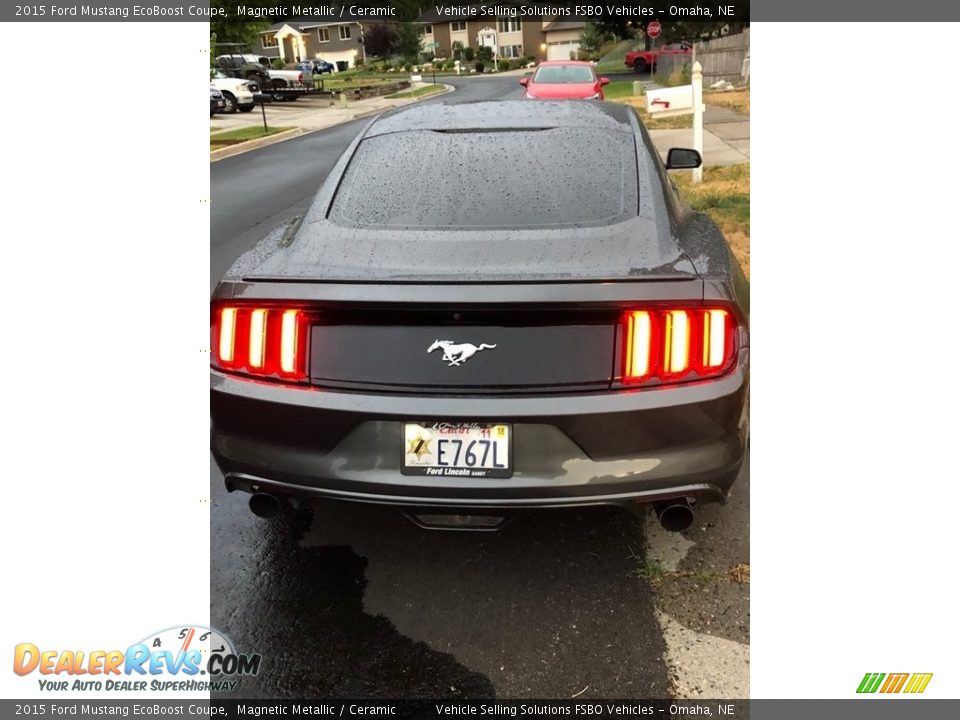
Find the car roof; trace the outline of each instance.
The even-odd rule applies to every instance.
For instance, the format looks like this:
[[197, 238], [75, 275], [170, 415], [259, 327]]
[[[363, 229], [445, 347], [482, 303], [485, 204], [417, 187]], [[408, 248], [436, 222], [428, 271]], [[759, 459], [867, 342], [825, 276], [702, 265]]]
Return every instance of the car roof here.
[[375, 137], [399, 132], [422, 131], [453, 132], [482, 132], [572, 127], [634, 132], [631, 108], [624, 105], [596, 102], [507, 100], [470, 102], [453, 104], [441, 103], [413, 105], [383, 114], [369, 126], [364, 137]]
[[537, 67], [550, 66], [561, 66], [565, 65], [582, 66], [586, 66], [593, 67], [593, 63], [586, 61], [564, 60], [555, 60], [553, 61], [543, 61], [538, 64]]

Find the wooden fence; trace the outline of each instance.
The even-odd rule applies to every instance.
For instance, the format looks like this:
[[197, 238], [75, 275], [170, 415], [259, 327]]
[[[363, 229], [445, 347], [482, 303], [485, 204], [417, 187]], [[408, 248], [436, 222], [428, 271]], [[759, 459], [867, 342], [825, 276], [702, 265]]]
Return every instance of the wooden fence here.
[[749, 82], [749, 27], [741, 33], [694, 44], [693, 60], [700, 62], [703, 68], [703, 83], [705, 88], [721, 79], [738, 85]]

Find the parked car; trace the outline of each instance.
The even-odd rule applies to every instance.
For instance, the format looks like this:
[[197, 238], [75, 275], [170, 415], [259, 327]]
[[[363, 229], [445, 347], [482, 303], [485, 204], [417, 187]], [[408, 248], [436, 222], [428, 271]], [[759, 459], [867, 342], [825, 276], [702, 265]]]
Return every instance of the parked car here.
[[224, 111], [226, 106], [225, 98], [221, 92], [215, 88], [211, 87], [210, 90], [210, 115], [212, 118], [215, 113]]
[[256, 82], [230, 77], [222, 71], [217, 69], [210, 69], [210, 86], [222, 92], [225, 103], [224, 113], [234, 113], [238, 110], [242, 112], [250, 112], [254, 107], [254, 95], [261, 90]]
[[284, 70], [268, 69], [271, 84], [269, 89], [264, 91], [270, 93], [274, 100], [295, 100], [313, 89], [313, 82], [312, 69], [299, 69], [292, 70]]
[[604, 99], [603, 87], [610, 82], [605, 76], [598, 78], [591, 63], [580, 61], [545, 61], [540, 63], [535, 73], [530, 77], [521, 78], [519, 82], [526, 88], [523, 97], [529, 99], [547, 99], [551, 100], [566, 99]]
[[638, 50], [625, 53], [624, 60], [625, 67], [632, 68], [638, 74], [651, 70], [656, 71], [657, 63], [661, 56], [692, 56], [692, 43], [682, 42], [662, 47], [656, 50]]
[[[744, 460], [748, 423], [748, 285], [717, 224], [684, 205], [666, 171], [700, 166], [696, 150], [671, 149], [665, 166], [633, 108], [614, 104], [516, 101], [415, 105], [374, 119], [354, 138], [302, 217], [278, 228], [238, 259], [213, 293], [211, 304], [211, 449], [229, 490], [252, 493], [250, 508], [260, 516], [282, 516], [290, 498], [327, 498], [399, 506], [423, 526], [494, 529], [519, 508], [654, 504], [664, 528], [682, 530], [694, 520], [689, 500], [724, 501]], [[503, 172], [505, 159], [529, 172]]]
[[244, 71], [243, 68], [257, 67], [261, 79], [260, 84], [264, 92], [272, 95], [274, 100], [295, 100], [313, 89], [312, 67], [300, 68], [293, 70], [279, 70], [272, 68], [270, 60], [266, 57], [243, 53], [220, 55], [215, 60], [220, 64], [235, 68], [245, 77], [254, 78], [253, 71]]
[[314, 74], [331, 74], [334, 72], [335, 68], [333, 64], [317, 57], [316, 59], [306, 61], [302, 64]]
[[228, 76], [255, 82], [261, 87], [269, 87], [270, 79], [268, 70], [269, 66], [269, 60], [254, 55], [240, 54], [220, 54], [214, 60], [217, 68]]

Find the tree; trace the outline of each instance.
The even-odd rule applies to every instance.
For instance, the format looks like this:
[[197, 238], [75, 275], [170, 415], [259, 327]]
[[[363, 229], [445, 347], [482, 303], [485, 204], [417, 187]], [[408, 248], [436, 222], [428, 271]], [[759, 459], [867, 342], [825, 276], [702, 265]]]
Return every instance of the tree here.
[[397, 34], [392, 26], [385, 24], [376, 24], [366, 28], [363, 35], [363, 44], [367, 55], [381, 58], [390, 56], [396, 51], [397, 45]]
[[[222, 8], [224, 16], [214, 16], [209, 23], [211, 35], [216, 37], [210, 42], [225, 43], [239, 43], [254, 49], [258, 50], [260, 46], [259, 39], [261, 32], [270, 26], [271, 21], [257, 21], [237, 15], [237, 5], [226, 0], [211, 0], [211, 8]], [[245, 5], [256, 7], [272, 7], [278, 4], [267, 0], [251, 0]]]
[[594, 23], [596, 26], [596, 31], [604, 35], [611, 36], [622, 39], [630, 39], [635, 37], [638, 30], [645, 30], [646, 24], [628, 20], [612, 18], [610, 19], [599, 20]]
[[598, 52], [604, 43], [611, 39], [611, 35], [606, 33], [598, 27], [598, 23], [589, 22], [584, 25], [582, 32], [581, 30], [579, 41], [581, 49], [591, 54]]
[[423, 27], [420, 23], [406, 22], [396, 23], [396, 37], [395, 52], [402, 56], [407, 63], [415, 63], [418, 59], [421, 48], [421, 37], [423, 33]]

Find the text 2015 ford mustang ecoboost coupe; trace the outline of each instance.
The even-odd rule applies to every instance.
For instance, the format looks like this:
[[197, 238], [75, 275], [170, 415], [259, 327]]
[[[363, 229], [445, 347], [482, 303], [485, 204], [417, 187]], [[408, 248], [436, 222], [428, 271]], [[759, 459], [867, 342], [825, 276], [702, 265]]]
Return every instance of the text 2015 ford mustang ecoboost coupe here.
[[303, 217], [281, 227], [240, 257], [216, 289], [212, 301], [211, 448], [229, 489], [254, 493], [250, 506], [259, 514], [273, 514], [287, 498], [330, 498], [399, 506], [427, 526], [494, 527], [514, 509], [606, 504], [654, 504], [668, 529], [689, 526], [692, 500], [724, 500], [742, 464], [748, 429], [748, 290], [743, 274], [715, 223], [683, 205], [666, 169], [700, 165], [696, 151], [672, 149], [665, 166], [631, 108], [599, 102], [500, 102], [420, 105], [372, 120], [341, 156]]

